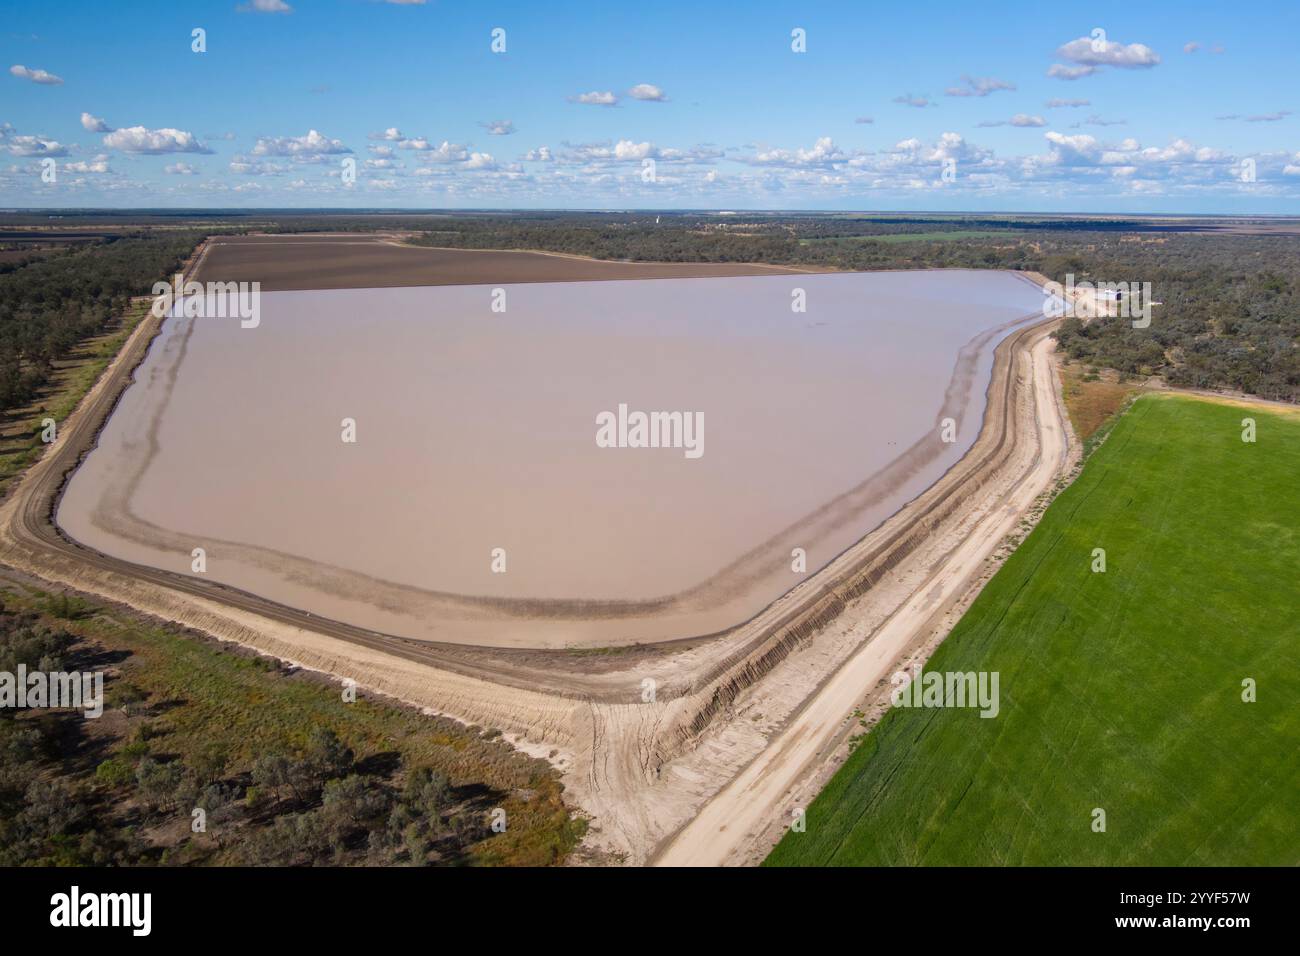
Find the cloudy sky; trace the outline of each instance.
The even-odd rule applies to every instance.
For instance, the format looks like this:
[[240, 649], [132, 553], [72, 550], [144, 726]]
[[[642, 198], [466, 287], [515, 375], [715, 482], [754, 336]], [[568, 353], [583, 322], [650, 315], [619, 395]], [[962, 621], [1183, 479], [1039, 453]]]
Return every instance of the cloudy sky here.
[[1292, 0], [1155, 3], [732, 3], [456, 2], [445, 0], [219, 0], [213, 2], [9, 0], [0, 34], [0, 206], [695, 208], [1300, 213], [1300, 85], [1294, 77], [1300, 6]]

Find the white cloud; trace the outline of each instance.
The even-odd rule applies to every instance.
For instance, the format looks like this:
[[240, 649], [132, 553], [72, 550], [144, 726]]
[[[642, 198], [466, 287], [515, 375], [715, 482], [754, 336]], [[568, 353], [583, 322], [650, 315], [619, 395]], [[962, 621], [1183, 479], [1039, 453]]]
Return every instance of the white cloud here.
[[5, 135], [0, 138], [0, 147], [12, 155], [26, 157], [61, 157], [68, 155], [68, 147], [54, 140], [32, 135], [14, 135], [11, 126], [5, 124], [4, 131]]
[[1100, 38], [1096, 40], [1086, 37], [1080, 37], [1061, 46], [1056, 53], [1059, 57], [1076, 64], [1091, 66], [1110, 66], [1128, 69], [1140, 69], [1153, 67], [1161, 62], [1159, 55], [1149, 47], [1141, 43], [1125, 44]]
[[90, 161], [80, 161], [64, 164], [63, 169], [68, 172], [102, 174], [110, 172], [107, 154], [99, 154]]
[[1087, 119], [1071, 125], [1073, 129], [1083, 126], [1108, 127], [1109, 126], [1126, 125], [1127, 120], [1108, 120], [1094, 113], [1090, 115]]
[[791, 168], [815, 166], [827, 166], [846, 161], [851, 158], [833, 144], [832, 137], [822, 137], [817, 139], [811, 148], [783, 149], [767, 149], [758, 151], [751, 157], [740, 160], [752, 165], [786, 167]]
[[617, 104], [618, 100], [617, 96], [613, 93], [609, 91], [590, 91], [592, 92], [583, 93], [569, 98], [570, 102], [590, 105], [613, 106]]
[[1047, 125], [1044, 117], [1019, 113], [1008, 120], [979, 122], [978, 127], [996, 127], [1000, 126], [1027, 127], [1041, 127]]
[[566, 150], [558, 156], [553, 156], [549, 148], [532, 152], [521, 158], [525, 161], [542, 161], [555, 160], [557, 169], [580, 172], [583, 176], [592, 179], [621, 177], [620, 166], [643, 163], [646, 159], [653, 159], [661, 165], [659, 183], [665, 182], [664, 166], [672, 167], [680, 172], [691, 166], [710, 164], [723, 157], [722, 151], [714, 147], [698, 146], [688, 149], [669, 147], [661, 148], [650, 142], [621, 139], [616, 142], [609, 141], [583, 144], [565, 144]]
[[434, 145], [424, 138], [402, 139], [398, 144], [400, 149], [417, 151], [426, 154], [423, 159], [430, 162], [445, 163], [460, 162], [469, 158], [469, 152], [466, 146], [445, 141], [438, 145]]
[[666, 101], [666, 96], [660, 88], [654, 85], [645, 83], [641, 83], [634, 86], [628, 90], [628, 95], [635, 99], [645, 101], [654, 101], [659, 102]]
[[894, 97], [893, 102], [903, 105], [918, 108], [924, 108], [933, 105], [927, 96], [914, 96], [910, 93]]
[[950, 87], [945, 91], [945, 95], [955, 97], [985, 97], [996, 91], [1012, 91], [1016, 89], [1015, 84], [991, 77], [974, 77], [964, 74], [961, 79], [965, 86]]
[[698, 145], [688, 150], [684, 150], [670, 147], [656, 148], [656, 155], [659, 160], [669, 163], [692, 164], [711, 163], [724, 157], [723, 151], [713, 146]]
[[507, 119], [490, 121], [478, 124], [487, 129], [490, 135], [509, 135], [516, 132], [513, 122]]
[[1034, 171], [1053, 168], [1075, 170], [1086, 177], [1089, 170], [1106, 175], [1152, 181], [1156, 180], [1202, 182], [1217, 175], [1236, 162], [1235, 157], [1211, 147], [1198, 146], [1184, 139], [1177, 139], [1164, 147], [1143, 147], [1136, 138], [1129, 137], [1117, 143], [1105, 144], [1088, 134], [1067, 135], [1050, 131], [1044, 134], [1050, 146], [1048, 156], [1027, 158], [1026, 167]]
[[1048, 70], [1046, 76], [1068, 81], [1074, 81], [1094, 74], [1099, 71], [1095, 66], [1085, 65], [1072, 67], [1054, 63]]
[[80, 119], [81, 124], [86, 131], [97, 133], [107, 133], [114, 132], [112, 128], [108, 126], [104, 120], [93, 116], [87, 112], [82, 112]]
[[648, 158], [658, 157], [658, 150], [649, 142], [635, 142], [626, 138], [613, 143], [601, 143], [578, 145], [565, 154], [565, 161], [569, 163], [614, 162], [633, 162]]
[[252, 176], [276, 176], [281, 175], [289, 171], [290, 167], [284, 164], [257, 160], [246, 156], [236, 155], [229, 164], [230, 170], [238, 174]]
[[[600, 205], [615, 208], [643, 208], [649, 200], [692, 208], [842, 206], [868, 195], [886, 197], [904, 207], [919, 192], [918, 208], [1001, 208], [1011, 208], [1022, 197], [1060, 197], [1096, 202], [1139, 196], [1233, 195], [1242, 189], [1235, 166], [1241, 159], [1182, 139], [1147, 147], [1134, 138], [1108, 138], [1112, 130], [1061, 129], [1065, 121], [1081, 118], [1088, 100], [1050, 99], [1054, 123], [1036, 114], [986, 111], [1000, 120], [979, 125], [1043, 129], [1043, 142], [1002, 155], [950, 131], [938, 136], [896, 136], [896, 145], [857, 149], [835, 144], [831, 137], [721, 148], [709, 144], [677, 147], [633, 135], [596, 142], [505, 150], [508, 160], [458, 143], [405, 135], [396, 126], [368, 136], [364, 174], [354, 185], [359, 192], [374, 190], [374, 199], [414, 206]], [[148, 175], [148, 164], [117, 160], [109, 170], [109, 154], [66, 165], [68, 187], [103, 191], [156, 189], [176, 196], [223, 192], [232, 203], [291, 204], [310, 194], [318, 206], [344, 195], [335, 150], [352, 151], [314, 129], [304, 136], [259, 139], [225, 168], [217, 164], [175, 163], [155, 172], [168, 186], [131, 181], [124, 173]], [[0, 170], [0, 197], [15, 204], [24, 191], [39, 156], [68, 155], [68, 146], [39, 137], [21, 137], [0, 122], [0, 156], [24, 157], [9, 181]], [[1260, 193], [1300, 198], [1300, 154], [1257, 154]], [[642, 183], [639, 167], [650, 158], [659, 165], [656, 186]], [[944, 161], [957, 160], [957, 180], [943, 180]], [[310, 161], [321, 171], [294, 185]], [[87, 113], [82, 125], [89, 130], [105, 121]], [[1095, 115], [1076, 126], [1111, 125]], [[605, 115], [609, 119], [630, 115], [625, 108]], [[929, 97], [908, 97], [936, 107]]]
[[239, 5], [235, 8], [239, 12], [270, 13], [291, 13], [293, 8], [282, 0], [248, 0], [248, 2]]
[[1067, 135], [1052, 130], [1044, 135], [1053, 148], [1049, 155], [1051, 162], [1056, 165], [1091, 165], [1095, 163], [1100, 152], [1099, 144], [1095, 137], [1087, 134]]
[[268, 156], [291, 157], [297, 162], [322, 162], [328, 156], [351, 153], [353, 151], [339, 140], [330, 138], [312, 128], [306, 135], [298, 137], [262, 137], [258, 139], [252, 151], [254, 156]]
[[16, 77], [26, 79], [41, 85], [60, 85], [64, 82], [62, 78], [42, 69], [31, 69], [18, 63], [10, 67], [10, 73]]
[[1201, 45], [1199, 42], [1193, 41], [1189, 41], [1184, 45], [1183, 50], [1184, 53], [1191, 54], [1196, 52], [1200, 49]]
[[874, 118], [869, 116], [859, 116], [854, 119], [855, 124], [874, 124]]
[[1293, 114], [1291, 110], [1281, 110], [1272, 113], [1243, 115], [1239, 114], [1230, 114], [1217, 116], [1216, 119], [1221, 120], [1241, 120], [1247, 122], [1257, 123], [1262, 122], [1278, 122]]
[[148, 129], [142, 125], [114, 130], [103, 138], [104, 146], [132, 153], [151, 154], [184, 153], [212, 153], [211, 149], [202, 144], [192, 133], [172, 128]]
[[620, 140], [615, 145], [613, 152], [613, 158], [619, 161], [638, 161], [652, 156], [655, 152], [653, 145], [648, 142], [637, 143], [630, 140]]
[[497, 168], [497, 165], [492, 154], [473, 152], [463, 164], [463, 168], [470, 170], [488, 170]]

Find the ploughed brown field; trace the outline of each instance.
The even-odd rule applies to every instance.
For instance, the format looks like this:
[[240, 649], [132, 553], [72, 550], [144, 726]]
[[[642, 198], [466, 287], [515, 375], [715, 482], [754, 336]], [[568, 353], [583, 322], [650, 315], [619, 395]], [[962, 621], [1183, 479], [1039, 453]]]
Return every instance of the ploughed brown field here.
[[199, 281], [259, 281], [263, 291], [368, 288], [664, 278], [716, 277], [783, 274], [794, 270], [759, 264], [725, 263], [672, 263], [605, 261], [542, 252], [446, 249], [403, 244], [400, 236], [376, 236], [372, 234], [302, 234], [294, 235], [254, 235], [214, 239], [195, 278]]
[[[621, 266], [525, 253], [446, 253], [476, 276], [493, 261], [490, 281], [472, 285], [263, 292], [259, 325], [246, 329], [234, 318], [171, 316], [58, 506], [57, 523], [74, 539], [123, 560], [190, 574], [194, 548], [204, 549], [206, 578], [329, 618], [397, 636], [462, 643], [542, 647], [595, 646], [696, 637], [741, 624], [821, 567], [938, 479], [970, 446], [980, 429], [994, 346], [1013, 329], [1040, 316], [1042, 291], [1022, 276], [989, 270], [578, 281], [568, 269]], [[620, 425], [618, 448], [601, 442], [601, 416], [630, 411], [676, 413], [703, 426], [671, 447], [638, 447]], [[400, 257], [409, 250], [333, 236], [308, 245], [328, 263], [351, 249], [375, 247]], [[303, 259], [276, 241], [251, 239], [239, 251], [265, 250], [264, 264]], [[519, 282], [547, 267], [571, 282]], [[508, 293], [506, 312], [491, 308], [499, 287]], [[344, 419], [355, 422], [355, 443], [343, 438]], [[320, 261], [309, 274], [338, 278]]]

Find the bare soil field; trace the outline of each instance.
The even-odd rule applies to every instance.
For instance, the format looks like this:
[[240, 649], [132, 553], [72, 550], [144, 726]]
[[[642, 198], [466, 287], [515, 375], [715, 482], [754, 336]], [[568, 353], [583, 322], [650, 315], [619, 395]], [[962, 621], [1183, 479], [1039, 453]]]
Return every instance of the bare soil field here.
[[783, 274], [807, 271], [760, 264], [724, 263], [675, 263], [606, 261], [545, 252], [447, 249], [402, 244], [400, 235], [350, 234], [296, 234], [288, 235], [251, 235], [211, 240], [209, 255], [194, 277], [199, 281], [259, 281], [263, 291], [378, 288], [443, 285], [464, 285], [664, 278], [716, 277]]

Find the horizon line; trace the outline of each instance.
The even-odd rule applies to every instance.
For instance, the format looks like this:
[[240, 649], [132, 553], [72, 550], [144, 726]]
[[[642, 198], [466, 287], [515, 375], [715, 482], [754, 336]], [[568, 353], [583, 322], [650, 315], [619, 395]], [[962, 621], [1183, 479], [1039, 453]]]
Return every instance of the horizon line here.
[[849, 215], [934, 217], [939, 216], [1036, 216], [1098, 218], [1219, 219], [1300, 220], [1300, 214], [1207, 212], [1141, 212], [1065, 210], [1057, 211], [978, 210], [840, 209], [695, 207], [340, 207], [331, 206], [309, 207], [262, 206], [258, 207], [179, 206], [0, 206], [0, 214], [67, 213], [141, 213], [302, 214], [307, 213], [328, 214], [413, 215], [483, 213], [521, 213], [719, 215], [749, 214], [835, 216]]

